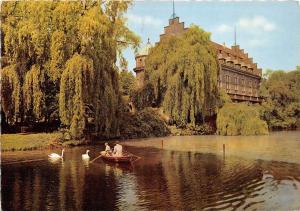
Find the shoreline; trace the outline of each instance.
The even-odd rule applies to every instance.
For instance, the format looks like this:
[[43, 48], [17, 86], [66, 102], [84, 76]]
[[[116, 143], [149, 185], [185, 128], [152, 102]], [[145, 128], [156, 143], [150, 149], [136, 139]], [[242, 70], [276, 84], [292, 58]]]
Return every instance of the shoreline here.
[[[153, 138], [160, 138], [155, 136], [147, 137], [122, 138], [122, 137], [118, 138], [106, 139], [99, 139], [94, 141], [90, 140], [70, 140], [62, 142], [61, 139], [62, 134], [58, 132], [52, 133], [28, 133], [24, 134], [20, 133], [16, 134], [1, 134], [1, 153], [6, 152], [24, 152], [29, 151], [48, 150], [66, 148], [70, 148], [78, 146], [90, 146], [102, 144], [106, 142], [111, 142], [133, 140]], [[201, 136], [206, 135], [204, 134], [184, 134], [172, 133], [167, 136], [161, 136], [161, 138], [173, 136]], [[269, 131], [273, 133], [276, 132], [281, 132], [296, 131], [300, 129], [286, 130], [277, 130]], [[206, 134], [207, 135], [218, 135], [216, 134]]]
[[[224, 157], [224, 149], [222, 152], [222, 146], [226, 145], [226, 156], [236, 156], [244, 158], [271, 160], [275, 160], [283, 162], [295, 162], [300, 163], [299, 157], [296, 157], [287, 153], [283, 153], [281, 157], [278, 157], [278, 152], [282, 150], [288, 152], [286, 146], [290, 146], [291, 149], [297, 149], [300, 140], [298, 139], [300, 130], [295, 131], [281, 131], [273, 132], [269, 135], [253, 136], [224, 136], [214, 135], [192, 136], [172, 136], [151, 138], [129, 139], [124, 139], [122, 145], [128, 147], [141, 148], [141, 153], [147, 152], [147, 148], [154, 148], [160, 150], [187, 152], [197, 153], [214, 154], [218, 156]], [[1, 153], [1, 165], [7, 165], [20, 164], [24, 162], [29, 162], [48, 161], [48, 155], [54, 152], [59, 154], [62, 149], [54, 149], [46, 148], [46, 149], [19, 151], [7, 151]], [[66, 148], [66, 151], [73, 152], [78, 150], [83, 154], [87, 149], [91, 150], [91, 157], [97, 157], [104, 148], [104, 140], [100, 140], [92, 144]], [[112, 146], [116, 140], [106, 141]], [[270, 146], [274, 147], [275, 151], [270, 151]], [[267, 155], [264, 152], [269, 151]], [[162, 146], [162, 140], [164, 141]], [[251, 143], [257, 143], [254, 145]]]
[[[63, 142], [60, 138], [62, 134], [58, 132], [54, 133], [28, 133], [24, 134], [20, 133], [16, 134], [1, 134], [1, 153], [12, 152], [25, 152], [29, 151], [50, 150], [55, 149], [70, 148], [80, 146], [90, 146], [103, 144], [106, 142], [110, 143], [112, 142], [121, 141], [119, 142], [130, 140], [148, 138], [158, 138], [156, 137], [150, 137], [124, 138], [101, 139], [95, 140], [68, 140]], [[169, 137], [167, 136], [161, 136], [164, 137]]]

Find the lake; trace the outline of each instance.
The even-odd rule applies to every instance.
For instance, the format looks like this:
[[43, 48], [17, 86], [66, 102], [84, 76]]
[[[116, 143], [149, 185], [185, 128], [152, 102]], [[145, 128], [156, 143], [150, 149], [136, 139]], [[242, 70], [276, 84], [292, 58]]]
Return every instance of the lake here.
[[[143, 158], [130, 165], [120, 165], [103, 162], [100, 157], [94, 163], [84, 162], [80, 157], [88, 148], [91, 152], [91, 159], [95, 158], [104, 149], [103, 145], [68, 148], [65, 151], [64, 161], [50, 162], [46, 156], [52, 152], [47, 150], [39, 151], [15, 152], [8, 152], [2, 153], [1, 176], [1, 204], [3, 210], [167, 210], [171, 209], [182, 210], [246, 210], [300, 210], [300, 131], [290, 131], [288, 132], [274, 132], [266, 136], [225, 137], [221, 136], [197, 136], [169, 137], [123, 141], [124, 149]], [[223, 150], [223, 143], [225, 147], [225, 154]], [[53, 152], [60, 153], [60, 149]]]

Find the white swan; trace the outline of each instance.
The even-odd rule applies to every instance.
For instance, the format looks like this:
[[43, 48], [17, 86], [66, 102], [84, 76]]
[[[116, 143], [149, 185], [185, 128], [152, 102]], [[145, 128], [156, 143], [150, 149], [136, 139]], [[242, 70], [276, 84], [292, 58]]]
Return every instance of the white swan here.
[[64, 149], [62, 149], [62, 154], [60, 155], [56, 153], [52, 153], [49, 155], [48, 156], [49, 158], [54, 159], [62, 159], [64, 154]]
[[88, 154], [89, 152], [89, 150], [86, 150], [86, 154], [82, 154], [82, 159], [89, 159], [90, 158]]

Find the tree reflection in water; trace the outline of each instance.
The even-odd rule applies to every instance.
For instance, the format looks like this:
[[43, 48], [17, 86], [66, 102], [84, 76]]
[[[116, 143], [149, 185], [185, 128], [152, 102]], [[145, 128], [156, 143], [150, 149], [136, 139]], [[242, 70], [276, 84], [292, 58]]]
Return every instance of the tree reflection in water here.
[[[187, 151], [180, 151], [154, 148], [126, 147], [130, 151], [144, 157], [132, 166], [111, 164], [100, 161], [86, 165], [81, 161], [81, 155], [85, 148], [69, 149], [63, 162], [52, 163], [47, 160], [35, 162], [9, 165], [2, 165], [2, 210], [97, 210], [104, 209], [135, 210], [200, 209], [259, 209], [293, 210], [300, 207], [300, 164], [285, 162], [257, 160], [232, 156], [226, 156], [225, 161], [222, 155]], [[96, 146], [92, 151], [101, 151]]]

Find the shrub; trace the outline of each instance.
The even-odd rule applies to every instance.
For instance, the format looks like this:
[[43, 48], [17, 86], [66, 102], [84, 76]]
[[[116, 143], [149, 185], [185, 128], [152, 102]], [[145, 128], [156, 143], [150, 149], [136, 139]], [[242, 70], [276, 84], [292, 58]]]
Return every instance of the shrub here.
[[266, 122], [260, 119], [260, 109], [256, 106], [252, 106], [242, 103], [237, 104], [233, 103], [227, 103], [218, 111], [217, 118], [217, 133], [221, 135], [251, 135], [268, 134], [268, 127]]
[[155, 137], [159, 137], [169, 135], [170, 133], [169, 129], [168, 129], [166, 124], [156, 110], [151, 108], [147, 108], [142, 110], [135, 113], [123, 113], [120, 124], [120, 134], [123, 139], [134, 138]]
[[172, 135], [190, 136], [193, 135], [211, 135], [215, 133], [215, 132], [214, 128], [210, 125], [206, 123], [205, 123], [201, 125], [197, 125], [193, 126], [192, 124], [188, 124], [184, 126], [177, 126], [175, 125], [169, 126]]

